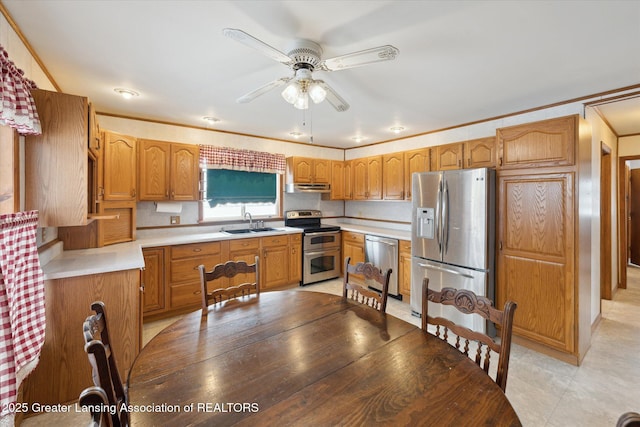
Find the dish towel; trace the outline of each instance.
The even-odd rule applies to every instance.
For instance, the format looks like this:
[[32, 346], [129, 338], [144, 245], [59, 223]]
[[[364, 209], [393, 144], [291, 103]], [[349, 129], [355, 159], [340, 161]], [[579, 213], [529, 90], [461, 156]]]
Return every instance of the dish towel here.
[[38, 210], [4, 215], [0, 215], [0, 426], [13, 425], [18, 389], [22, 380], [34, 369], [38, 362], [45, 335], [45, 310], [44, 275], [40, 267], [36, 241], [36, 232], [38, 221]]

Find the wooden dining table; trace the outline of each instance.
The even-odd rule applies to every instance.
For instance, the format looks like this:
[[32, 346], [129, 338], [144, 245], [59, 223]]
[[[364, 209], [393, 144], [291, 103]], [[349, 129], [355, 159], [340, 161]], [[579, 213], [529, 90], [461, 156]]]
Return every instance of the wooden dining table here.
[[335, 295], [310, 291], [289, 290], [268, 292], [210, 307], [205, 317], [200, 310], [185, 316], [159, 333], [142, 349], [131, 369], [128, 384], [131, 426], [237, 425], [242, 426], [331, 426], [382, 425], [407, 426], [430, 425], [517, 426], [522, 424], [503, 391], [480, 368], [453, 347], [407, 322]]

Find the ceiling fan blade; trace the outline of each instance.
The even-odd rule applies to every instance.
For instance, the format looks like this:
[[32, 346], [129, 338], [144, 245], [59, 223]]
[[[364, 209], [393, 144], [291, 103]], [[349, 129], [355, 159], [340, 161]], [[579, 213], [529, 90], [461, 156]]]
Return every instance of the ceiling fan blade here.
[[271, 82], [256, 89], [244, 95], [237, 99], [237, 103], [247, 103], [277, 87], [282, 86], [288, 82], [293, 78], [287, 78], [285, 77]]
[[383, 61], [393, 60], [399, 53], [398, 49], [391, 45], [386, 45], [373, 48], [327, 59], [322, 62], [320, 68], [326, 71], [333, 71], [345, 69]]
[[226, 28], [223, 31], [223, 35], [239, 42], [247, 46], [257, 50], [268, 57], [284, 64], [288, 65], [292, 62], [291, 58], [282, 52], [243, 31], [238, 29]]
[[326, 92], [326, 96], [325, 100], [331, 104], [338, 112], [343, 112], [349, 109], [349, 104], [332, 88], [325, 82], [321, 80], [314, 81], [321, 86]]

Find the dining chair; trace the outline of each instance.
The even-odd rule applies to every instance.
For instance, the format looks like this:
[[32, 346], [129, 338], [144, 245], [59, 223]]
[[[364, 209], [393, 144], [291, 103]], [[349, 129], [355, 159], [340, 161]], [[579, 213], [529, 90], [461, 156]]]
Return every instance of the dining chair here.
[[[248, 296], [253, 290], [257, 296], [260, 292], [259, 256], [255, 256], [255, 262], [252, 264], [248, 264], [244, 261], [229, 261], [225, 263], [217, 264], [211, 271], [207, 272], [204, 265], [199, 265], [202, 300], [202, 314], [207, 315], [209, 304], [215, 304], [221, 302], [225, 299], [229, 300], [237, 297]], [[227, 287], [219, 287], [209, 291], [209, 282], [225, 277], [232, 278], [241, 273], [255, 275], [254, 281], [242, 283], [238, 285]]]
[[[96, 314], [88, 316], [83, 324], [83, 332], [85, 343], [85, 350], [92, 368], [93, 384], [105, 393], [107, 405], [102, 407], [109, 413], [110, 425], [117, 427], [129, 426], [129, 417], [125, 406], [128, 405], [128, 398], [119, 373], [114, 355], [111, 347], [104, 303], [100, 301], [92, 303], [91, 308]], [[100, 392], [90, 388], [90, 395], [85, 398], [96, 399]]]
[[[343, 285], [343, 297], [356, 301], [371, 307], [385, 314], [387, 302], [389, 282], [392, 269], [388, 269], [384, 272], [369, 262], [360, 262], [354, 265], [350, 264], [351, 257], [345, 257]], [[365, 280], [373, 280], [382, 286], [382, 291], [378, 292], [356, 283], [351, 280], [351, 274], [358, 274], [364, 276]]]
[[107, 396], [105, 392], [101, 387], [96, 386], [92, 386], [83, 390], [79, 398], [79, 406], [91, 413], [91, 427], [106, 426], [111, 426], [112, 424], [108, 411], [101, 411], [100, 408], [103, 408], [109, 404]]
[[[506, 387], [510, 354], [513, 320], [514, 315], [517, 304], [512, 301], [506, 301], [503, 311], [496, 309], [488, 298], [476, 295], [472, 290], [446, 287], [439, 291], [432, 290], [428, 287], [429, 279], [425, 277], [423, 281], [422, 310], [422, 329], [427, 332], [427, 324], [436, 325], [435, 336], [447, 342], [469, 357], [489, 375], [489, 370], [491, 359], [491, 351], [498, 353], [499, 357], [495, 381], [504, 392]], [[450, 320], [442, 317], [433, 317], [428, 314], [428, 302], [452, 306], [462, 313], [470, 315], [476, 314], [500, 327], [500, 338], [499, 342], [487, 335], [456, 324]], [[471, 340], [477, 345], [474, 357], [470, 356], [469, 347]], [[449, 343], [449, 330], [455, 335], [455, 344]], [[465, 342], [462, 346], [461, 339]]]
[[616, 427], [640, 427], [640, 414], [636, 412], [627, 412], [622, 414], [619, 418], [617, 422]]

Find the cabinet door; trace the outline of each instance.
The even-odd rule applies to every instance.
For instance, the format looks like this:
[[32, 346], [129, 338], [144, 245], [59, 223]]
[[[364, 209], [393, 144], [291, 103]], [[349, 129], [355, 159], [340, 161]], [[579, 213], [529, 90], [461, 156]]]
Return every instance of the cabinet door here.
[[101, 139], [100, 130], [96, 115], [95, 109], [92, 103], [89, 103], [88, 106], [89, 109], [88, 126], [89, 135], [88, 140], [88, 149], [92, 152], [94, 156], [98, 156], [101, 149]]
[[136, 220], [136, 205], [135, 201], [126, 201], [120, 202], [106, 201], [101, 204], [100, 215], [112, 218], [98, 220], [97, 230], [98, 236], [98, 246], [100, 247], [113, 244], [127, 242], [135, 240]]
[[299, 283], [302, 279], [302, 246], [301, 248], [302, 234], [293, 234], [295, 235], [290, 235], [289, 244], [290, 259], [289, 260], [289, 283]]
[[345, 200], [345, 175], [344, 162], [340, 161], [331, 161], [331, 191], [330, 196], [331, 200]]
[[171, 144], [171, 179], [170, 184], [171, 192], [170, 196], [172, 200], [183, 201], [197, 201], [199, 198], [199, 146], [186, 144]]
[[353, 200], [367, 200], [367, 167], [368, 167], [366, 158], [362, 158], [353, 160]]
[[25, 210], [39, 210], [39, 227], [87, 225], [88, 204], [88, 118], [89, 114], [87, 98], [42, 90], [33, 89], [32, 93], [41, 122], [42, 135], [25, 135]]
[[169, 200], [169, 189], [171, 144], [168, 142], [148, 140], [138, 140], [139, 148], [138, 165], [139, 175], [139, 200]]
[[367, 158], [367, 199], [372, 200], [382, 200], [382, 156], [373, 156]]
[[344, 161], [344, 200], [352, 200], [353, 198], [354, 187], [353, 184], [353, 161]]
[[150, 314], [161, 311], [165, 308], [165, 287], [164, 260], [165, 248], [148, 248], [143, 250], [143, 254], [145, 267], [142, 271], [142, 286], [144, 290], [143, 297], [143, 314]]
[[313, 159], [309, 158], [297, 157], [292, 158], [293, 182], [298, 183], [311, 183], [313, 178]]
[[399, 243], [399, 273], [398, 277], [399, 285], [399, 290], [406, 302], [410, 296], [411, 290], [411, 241], [401, 241]]
[[575, 148], [576, 134], [578, 115], [569, 116], [504, 128], [497, 129], [497, 139], [499, 147], [499, 168], [504, 169], [509, 169], [533, 167], [573, 165]]
[[[247, 239], [236, 239], [229, 241], [229, 254], [228, 259], [232, 261], [244, 261], [248, 264], [253, 264], [255, 261], [255, 257], [260, 255], [260, 238], [249, 238]], [[248, 282], [253, 282], [256, 276], [252, 274], [239, 274], [229, 280], [229, 285], [234, 286]], [[263, 268], [262, 262], [259, 262], [259, 269], [262, 270]]]
[[263, 248], [263, 254], [261, 267], [262, 276], [263, 280], [262, 284], [265, 289], [286, 285], [288, 283], [289, 269], [289, 262], [290, 254], [289, 254], [288, 246], [283, 246], [267, 247]]
[[404, 176], [405, 200], [411, 200], [412, 178], [412, 174], [416, 172], [426, 172], [430, 170], [430, 150], [427, 148], [423, 149], [413, 150], [404, 153]]
[[451, 170], [462, 169], [463, 165], [463, 143], [456, 143], [452, 144], [448, 144], [435, 147], [435, 155], [436, 165], [435, 170], [443, 171], [444, 170]]
[[496, 166], [496, 146], [495, 137], [489, 137], [464, 142], [465, 168], [480, 168], [484, 167], [493, 168]]
[[104, 157], [104, 185], [105, 189], [104, 200], [127, 201], [136, 199], [137, 191], [136, 139], [132, 137], [109, 132], [103, 132], [103, 144], [105, 152]]
[[383, 188], [383, 199], [388, 200], [404, 200], [404, 162], [403, 153], [391, 153], [383, 156], [383, 176], [382, 180]]
[[331, 176], [330, 161], [321, 159], [314, 159], [313, 164], [313, 169], [312, 182], [319, 183], [330, 183]]
[[[360, 262], [365, 262], [364, 245], [364, 234], [346, 231], [342, 231], [342, 264], [341, 268], [344, 276], [344, 263], [347, 257], [351, 257], [350, 264], [354, 265]], [[350, 276], [354, 282], [360, 283], [364, 283], [364, 276], [354, 274]]]
[[514, 320], [513, 333], [563, 351], [572, 352], [575, 344], [575, 328], [574, 267], [574, 228], [573, 201], [574, 187], [573, 172], [552, 174], [500, 176], [499, 181], [499, 197], [498, 246], [497, 306], [502, 308], [506, 300], [514, 300], [518, 305]]

